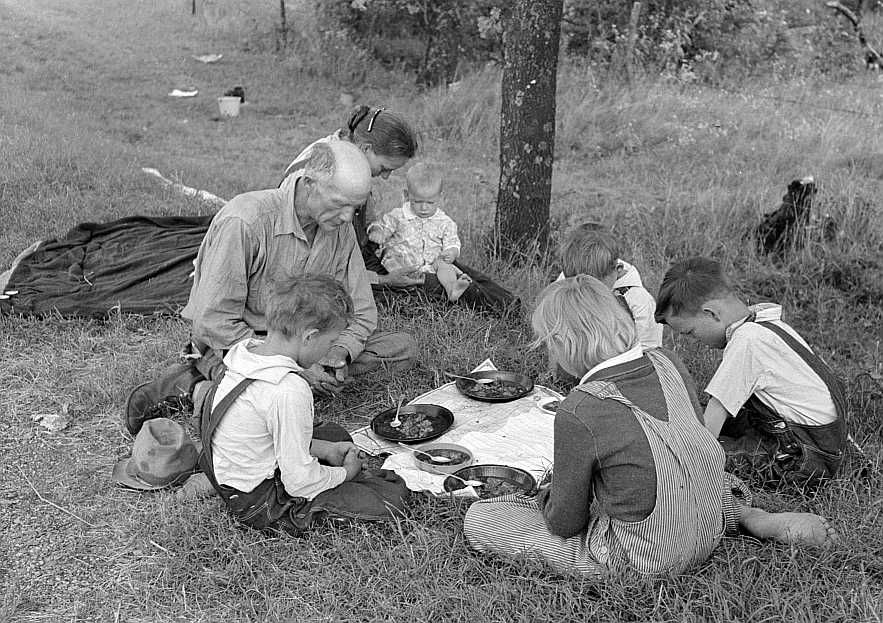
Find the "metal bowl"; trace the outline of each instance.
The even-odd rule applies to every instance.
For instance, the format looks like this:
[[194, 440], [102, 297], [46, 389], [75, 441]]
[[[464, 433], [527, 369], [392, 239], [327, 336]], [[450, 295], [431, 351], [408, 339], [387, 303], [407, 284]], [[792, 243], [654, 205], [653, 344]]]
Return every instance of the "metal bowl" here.
[[[509, 466], [493, 464], [481, 464], [470, 466], [456, 471], [453, 475], [466, 480], [476, 480], [485, 482], [486, 486], [475, 488], [480, 498], [496, 497], [513, 493], [528, 495], [533, 494], [536, 489], [536, 480], [531, 474], [522, 469]], [[443, 483], [444, 490], [450, 492], [464, 488], [464, 483], [456, 478], [448, 476]]]
[[[495, 370], [469, 373], [461, 376], [477, 379], [492, 379], [499, 382], [488, 384], [476, 384], [465, 378], [458, 378], [455, 383], [458, 390], [465, 395], [476, 400], [487, 402], [507, 402], [519, 399], [530, 394], [534, 388], [534, 384], [531, 378], [525, 375], [513, 372]], [[504, 395], [499, 392], [502, 387], [510, 388], [514, 386], [517, 390], [513, 391], [507, 390]]]
[[[471, 465], [474, 459], [473, 455], [470, 450], [463, 446], [456, 444], [443, 442], [426, 444], [413, 452], [414, 461], [418, 468], [429, 473], [439, 473], [450, 474]], [[451, 458], [452, 462], [434, 462], [425, 455], [421, 451], [431, 454]]]
[[[430, 404], [403, 405], [398, 413], [403, 423], [403, 428], [392, 428], [389, 424], [395, 417], [396, 407], [389, 408], [376, 415], [370, 423], [371, 430], [379, 436], [387, 440], [409, 444], [432, 440], [442, 435], [453, 425], [454, 419], [453, 413], [445, 407]], [[404, 426], [409, 416], [420, 416], [431, 425], [423, 432], [410, 433], [407, 429], [403, 431]]]

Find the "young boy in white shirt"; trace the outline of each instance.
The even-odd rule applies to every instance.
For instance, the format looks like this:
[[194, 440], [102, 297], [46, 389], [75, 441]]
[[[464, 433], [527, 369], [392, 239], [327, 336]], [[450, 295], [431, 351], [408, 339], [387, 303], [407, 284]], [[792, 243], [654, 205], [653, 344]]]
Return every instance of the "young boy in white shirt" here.
[[434, 273], [445, 290], [450, 301], [456, 302], [471, 284], [472, 279], [452, 263], [459, 257], [461, 244], [456, 224], [441, 208], [443, 184], [441, 171], [435, 167], [421, 162], [411, 167], [406, 174], [407, 187], [403, 192], [403, 206], [392, 210], [367, 227], [368, 238], [379, 245], [380, 260], [385, 269], [391, 273], [410, 268], [416, 273]]
[[571, 277], [581, 274], [587, 274], [603, 282], [624, 300], [635, 323], [639, 343], [645, 350], [662, 346], [663, 326], [655, 321], [656, 304], [651, 294], [644, 288], [640, 275], [635, 267], [622, 260], [620, 243], [610, 231], [596, 223], [589, 222], [578, 225], [569, 233], [560, 251], [560, 256], [563, 270], [559, 279]]
[[207, 476], [238, 520], [257, 529], [276, 528], [299, 534], [308, 528], [317, 514], [374, 520], [390, 517], [390, 508], [400, 508], [408, 492], [399, 476], [385, 470], [363, 471], [360, 455], [346, 431], [333, 423], [313, 429], [314, 409], [310, 385], [298, 374], [318, 361], [347, 325], [354, 305], [342, 285], [327, 276], [303, 276], [274, 284], [267, 303], [267, 335], [264, 340], [247, 339], [234, 345], [224, 358], [227, 371], [202, 405], [201, 428], [204, 452], [200, 462]]
[[666, 273], [657, 298], [657, 319], [681, 334], [692, 336], [709, 347], [724, 349], [722, 362], [704, 391], [711, 396], [704, 413], [704, 425], [717, 437], [728, 418], [737, 418], [730, 430], [743, 434], [732, 440], [727, 430], [721, 440], [730, 457], [737, 463], [744, 459], [770, 481], [784, 481], [801, 487], [835, 475], [842, 461], [847, 439], [844, 419], [847, 407], [842, 383], [793, 328], [781, 320], [781, 306], [768, 303], [749, 307], [738, 298], [728, 283], [718, 262], [707, 258], [697, 257], [674, 264]]

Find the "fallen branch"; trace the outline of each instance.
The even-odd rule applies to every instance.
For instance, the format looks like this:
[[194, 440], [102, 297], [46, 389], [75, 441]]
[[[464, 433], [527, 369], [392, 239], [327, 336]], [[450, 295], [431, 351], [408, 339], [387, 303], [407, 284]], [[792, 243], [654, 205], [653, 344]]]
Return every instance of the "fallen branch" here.
[[144, 167], [141, 170], [145, 173], [159, 179], [162, 184], [183, 195], [196, 198], [213, 206], [222, 207], [227, 201], [205, 190], [199, 190], [170, 180], [162, 175], [157, 169]]
[[851, 22], [860, 42], [866, 48], [866, 63], [869, 67], [875, 64], [877, 68], [883, 68], [883, 56], [868, 43], [866, 36], [861, 25], [861, 18], [848, 8], [838, 1], [828, 1], [825, 6], [838, 12], [847, 18]]
[[53, 507], [74, 518], [88, 526], [94, 528], [100, 527], [91, 523], [72, 512], [53, 502], [44, 497], [27, 477], [20, 468], [19, 472], [24, 480], [34, 492], [40, 500]]

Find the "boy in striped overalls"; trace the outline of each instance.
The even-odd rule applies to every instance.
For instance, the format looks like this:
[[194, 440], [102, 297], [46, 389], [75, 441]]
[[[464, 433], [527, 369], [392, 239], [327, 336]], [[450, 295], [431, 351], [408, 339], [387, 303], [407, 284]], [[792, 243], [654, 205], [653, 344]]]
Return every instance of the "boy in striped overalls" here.
[[781, 306], [768, 303], [748, 306], [737, 297], [728, 283], [718, 262], [698, 256], [673, 265], [666, 274], [658, 295], [657, 319], [671, 326], [673, 330], [694, 337], [707, 346], [724, 350], [721, 363], [705, 390], [710, 399], [704, 413], [704, 424], [716, 438], [719, 434], [728, 456], [728, 470], [747, 464], [753, 475], [770, 484], [786, 483], [803, 488], [835, 476], [843, 459], [847, 438], [844, 420], [847, 408], [843, 384], [794, 329], [781, 320]]

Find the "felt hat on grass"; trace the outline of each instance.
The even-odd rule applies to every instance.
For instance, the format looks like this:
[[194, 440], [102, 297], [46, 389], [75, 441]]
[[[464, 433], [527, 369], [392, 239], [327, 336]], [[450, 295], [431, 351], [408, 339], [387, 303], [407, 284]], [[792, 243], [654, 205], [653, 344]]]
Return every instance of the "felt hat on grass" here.
[[197, 463], [197, 449], [181, 425], [167, 418], [156, 418], [145, 422], [134, 440], [131, 457], [120, 461], [114, 466], [113, 477], [117, 484], [139, 490], [157, 490], [183, 483], [194, 471]]

